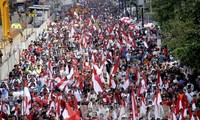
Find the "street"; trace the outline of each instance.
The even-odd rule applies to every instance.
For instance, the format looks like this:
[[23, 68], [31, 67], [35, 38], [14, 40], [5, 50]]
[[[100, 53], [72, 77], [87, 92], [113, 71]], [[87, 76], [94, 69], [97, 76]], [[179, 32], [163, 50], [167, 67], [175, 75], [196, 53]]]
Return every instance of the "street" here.
[[[68, 9], [65, 8], [61, 10], [61, 19], [54, 19], [48, 18], [43, 27], [39, 26], [37, 37], [32, 36], [31, 40], [23, 42], [23, 49], [19, 50], [19, 61], [8, 74], [8, 76], [0, 85], [1, 109], [0, 118], [18, 120], [22, 119], [33, 120], [37, 119], [40, 120], [187, 120], [198, 120], [200, 117], [200, 90], [199, 92], [200, 77], [183, 65], [174, 56], [168, 47], [162, 44], [163, 40], [160, 27], [156, 24], [150, 21], [133, 19], [139, 16], [126, 12], [125, 7], [114, 6], [112, 1], [98, 0], [84, 0], [84, 2], [77, 3]], [[15, 14], [13, 20], [17, 18]], [[71, 3], [69, 1], [65, 4]]]

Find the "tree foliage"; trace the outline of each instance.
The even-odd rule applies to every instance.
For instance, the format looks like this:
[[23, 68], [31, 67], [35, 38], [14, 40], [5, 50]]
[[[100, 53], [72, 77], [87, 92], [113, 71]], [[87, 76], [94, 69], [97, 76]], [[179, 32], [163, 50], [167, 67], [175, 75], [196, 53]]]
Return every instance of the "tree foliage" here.
[[196, 69], [200, 70], [200, 53], [199, 55], [200, 49], [200, 0], [153, 0], [154, 19], [158, 21], [161, 25], [164, 37], [164, 44], [166, 44], [174, 54], [176, 58], [180, 59], [181, 62], [186, 65]]

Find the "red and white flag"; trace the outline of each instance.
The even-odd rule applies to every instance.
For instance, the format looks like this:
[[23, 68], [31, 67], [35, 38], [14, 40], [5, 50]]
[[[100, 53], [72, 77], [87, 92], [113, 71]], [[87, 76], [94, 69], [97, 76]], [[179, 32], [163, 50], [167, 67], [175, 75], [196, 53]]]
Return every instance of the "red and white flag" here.
[[30, 103], [31, 99], [31, 95], [29, 90], [28, 87], [26, 80], [24, 82], [24, 113], [25, 115], [29, 115], [30, 113], [29, 108], [30, 110], [31, 104]]
[[85, 35], [84, 33], [82, 40], [82, 45], [85, 50], [88, 48], [87, 39], [86, 33]]
[[141, 76], [140, 77], [140, 73], [138, 69], [136, 67], [136, 85], [139, 85]]
[[162, 113], [161, 108], [162, 106], [159, 104], [162, 102], [161, 93], [160, 95], [160, 91], [161, 90], [157, 89], [156, 96], [154, 100], [154, 106], [155, 110], [154, 111], [155, 117], [156, 119], [161, 117], [161, 111]]
[[122, 37], [127, 39], [128, 38], [128, 34], [124, 31], [121, 31]]
[[155, 99], [156, 105], [160, 105], [160, 104], [162, 101], [161, 94], [159, 89], [157, 89], [156, 98]]
[[68, 91], [68, 86], [70, 85], [70, 81], [67, 81], [63, 80], [59, 82], [56, 86], [58, 88], [63, 91]]
[[146, 102], [144, 96], [145, 95], [142, 95], [142, 99], [140, 103], [140, 115], [144, 116], [145, 114], [146, 116]]
[[120, 50], [121, 49], [123, 44], [119, 39], [117, 42], [117, 46]]
[[132, 115], [132, 120], [137, 120], [138, 116], [139, 116], [138, 113], [137, 105], [134, 91], [132, 88], [131, 100], [132, 106], [132, 113], [133, 117]]
[[109, 78], [110, 82], [109, 80], [109, 86], [113, 88], [117, 87], [116, 86], [116, 83], [115, 82], [111, 76], [116, 74], [119, 67], [119, 63], [120, 57], [118, 56], [114, 66], [111, 72], [110, 79]]
[[128, 74], [125, 79], [125, 81], [122, 87], [124, 88], [125, 91], [129, 86], [130, 82], [129, 81]]
[[73, 37], [75, 33], [75, 31], [73, 25], [71, 25], [70, 33], [70, 37]]
[[67, 79], [70, 80], [71, 80], [74, 74], [74, 68], [72, 67], [69, 74], [67, 75]]
[[136, 24], [132, 24], [130, 25], [129, 25], [128, 29], [129, 27], [129, 30], [139, 29], [139, 28]]
[[64, 109], [63, 113], [62, 114], [64, 120], [66, 120], [70, 117], [68, 112], [67, 109]]
[[57, 95], [57, 99], [56, 97], [57, 101], [56, 114], [56, 118], [58, 119], [61, 114], [61, 101], [58, 97]]
[[112, 70], [111, 74], [114, 75], [116, 74], [119, 67], [119, 63], [120, 57], [118, 56], [115, 64], [113, 69]]
[[122, 23], [129, 23], [134, 20], [128, 17], [124, 17], [120, 19]]
[[65, 106], [67, 107], [64, 109], [64, 110], [62, 115], [64, 120], [81, 120], [80, 116], [79, 115], [79, 111], [78, 110], [74, 111], [69, 105], [67, 102]]
[[173, 105], [172, 112], [172, 120], [177, 120], [175, 112], [175, 107]]
[[146, 48], [148, 48], [148, 45], [145, 39], [143, 42], [143, 43]]
[[97, 93], [95, 94], [100, 94], [98, 93], [103, 91], [103, 85], [100, 78], [98, 74], [97, 74], [95, 69], [93, 69], [92, 79], [94, 91]]
[[90, 17], [87, 21], [86, 26], [90, 26], [92, 23], [92, 19]]
[[161, 74], [160, 70], [158, 70], [157, 79], [157, 83], [159, 86], [160, 87], [161, 87], [163, 83], [161, 78]]

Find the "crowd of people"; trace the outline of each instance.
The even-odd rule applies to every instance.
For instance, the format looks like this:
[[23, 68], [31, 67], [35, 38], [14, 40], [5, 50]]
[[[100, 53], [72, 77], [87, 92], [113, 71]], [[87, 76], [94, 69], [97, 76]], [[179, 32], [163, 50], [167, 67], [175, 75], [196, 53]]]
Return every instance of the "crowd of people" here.
[[101, 0], [86, 0], [72, 7], [66, 11], [63, 11], [59, 20], [50, 22], [47, 30], [42, 33], [37, 40], [33, 40], [27, 49], [25, 49], [21, 52], [20, 61], [10, 73], [8, 79], [0, 84], [1, 112], [0, 119], [11, 120], [19, 120], [23, 119], [32, 120], [140, 120], [200, 120], [200, 78], [195, 71], [190, 71], [178, 62], [174, 60], [173, 56], [165, 45], [161, 47], [156, 44], [160, 36], [160, 29], [153, 25], [144, 27], [139, 25], [140, 22], [123, 16], [127, 14], [119, 14], [118, 8], [109, 1]]

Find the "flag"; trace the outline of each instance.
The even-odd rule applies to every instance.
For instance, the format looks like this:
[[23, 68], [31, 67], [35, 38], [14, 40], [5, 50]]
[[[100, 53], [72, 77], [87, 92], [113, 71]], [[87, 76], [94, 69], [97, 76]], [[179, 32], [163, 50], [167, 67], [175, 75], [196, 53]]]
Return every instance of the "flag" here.
[[132, 46], [132, 43], [126, 38], [124, 40], [125, 44], [129, 50]]
[[162, 101], [161, 94], [159, 89], [157, 89], [156, 96], [155, 100], [156, 98], [156, 105], [160, 105], [160, 104]]
[[132, 115], [132, 120], [137, 120], [138, 116], [138, 112], [136, 100], [134, 90], [132, 89], [131, 99], [132, 107], [132, 113], [133, 117]]
[[133, 36], [132, 33], [130, 33], [128, 34], [129, 40], [132, 44], [132, 45], [135, 49], [137, 46]]
[[128, 17], [124, 17], [119, 20], [123, 23], [129, 23], [134, 20]]
[[120, 57], [118, 56], [114, 66], [112, 70], [111, 71], [110, 77], [109, 80], [110, 80], [109, 83], [110, 88], [112, 85], [112, 88], [115, 88], [116, 87], [116, 83], [115, 82], [112, 78], [111, 76], [116, 74], [119, 67], [119, 63]]
[[125, 31], [121, 31], [122, 36], [123, 38], [127, 38], [128, 36], [127, 32], [126, 34]]
[[62, 114], [64, 120], [68, 120], [66, 119], [70, 117], [67, 110], [68, 109], [64, 109], [63, 113]]
[[109, 35], [115, 35], [114, 32], [114, 30], [115, 26], [113, 25], [110, 29], [109, 33], [111, 34]]
[[121, 49], [123, 44], [119, 39], [117, 42], [117, 46], [120, 50]]
[[80, 116], [78, 114], [78, 109], [76, 112], [74, 111], [73, 110], [69, 105], [70, 104], [66, 103], [66, 109], [68, 113], [69, 117], [64, 119], [65, 120], [80, 120]]
[[63, 120], [81, 120], [80, 116], [78, 115], [79, 113], [79, 111], [76, 111], [73, 115], [66, 119]]
[[145, 116], [146, 114], [146, 102], [144, 96], [145, 95], [142, 95], [142, 99], [140, 103], [140, 114], [141, 116]]
[[68, 112], [68, 115], [71, 116], [75, 113], [69, 105], [70, 104], [66, 103], [66, 108]]
[[86, 50], [88, 47], [86, 34], [84, 34], [82, 40], [82, 44], [84, 49]]
[[98, 93], [103, 91], [103, 85], [100, 78], [98, 74], [97, 74], [95, 69], [93, 69], [92, 79], [94, 91], [95, 91], [97, 95]]
[[139, 29], [139, 28], [136, 24], [132, 24], [130, 25], [129, 25], [128, 29], [129, 27], [129, 30]]
[[90, 26], [92, 23], [92, 21], [90, 17], [87, 21], [86, 26]]
[[95, 62], [95, 57], [93, 52], [92, 55], [91, 59], [94, 64]]
[[75, 33], [75, 31], [72, 25], [71, 26], [70, 37], [73, 37]]
[[126, 114], [125, 107], [126, 106], [122, 105], [120, 107], [119, 118], [118, 116], [119, 120], [121, 120], [124, 115]]
[[53, 69], [52, 63], [49, 59], [48, 66], [48, 70], [50, 78], [51, 79], [52, 79]]
[[161, 87], [163, 83], [161, 78], [161, 74], [160, 70], [158, 70], [157, 77], [157, 86], [158, 84], [160, 88]]
[[146, 80], [147, 82], [146, 77], [146, 75], [144, 74], [143, 73], [142, 77], [140, 90], [140, 94], [145, 93], [143, 92], [147, 91], [147, 87]]
[[68, 80], [72, 79], [72, 77], [74, 74], [74, 68], [72, 67], [69, 74], [68, 73], [67, 77]]
[[119, 91], [117, 91], [114, 93], [114, 97], [116, 101], [117, 102], [119, 102], [117, 103], [121, 105], [121, 103], [122, 103]]
[[30, 114], [29, 109], [31, 106], [30, 107], [31, 96], [30, 92], [28, 88], [27, 82], [28, 81], [24, 80], [24, 102], [25, 104], [23, 110], [24, 108], [24, 111], [25, 115], [29, 115]]
[[128, 74], [125, 79], [125, 81], [122, 87], [124, 88], [125, 91], [129, 86], [130, 83], [129, 82]]
[[156, 96], [154, 100], [154, 109], [155, 107], [154, 111], [155, 117], [156, 119], [161, 117], [161, 111], [162, 113], [161, 108], [162, 106], [159, 104], [162, 102], [161, 93], [160, 95], [160, 91], [161, 90], [157, 89]]
[[140, 73], [138, 69], [136, 71], [136, 85], [139, 85], [140, 81]]
[[119, 63], [120, 57], [118, 56], [115, 64], [113, 69], [111, 73], [113, 75], [115, 75], [119, 67]]
[[57, 95], [57, 99], [56, 97], [57, 101], [57, 105], [56, 112], [56, 118], [58, 119], [61, 114], [61, 101], [58, 97]]
[[184, 93], [180, 93], [178, 96], [178, 98], [176, 106], [176, 113], [179, 113], [181, 108], [182, 110], [183, 108], [183, 107], [188, 105], [188, 102], [186, 97]]
[[116, 88], [116, 84], [114, 80], [110, 74], [109, 83], [109, 87]]
[[148, 45], [145, 39], [143, 42], [143, 43], [146, 48], [148, 48]]
[[130, 42], [133, 42], [134, 40], [133, 36], [130, 32], [128, 35], [128, 37]]
[[57, 84], [56, 87], [57, 88], [61, 90], [62, 91], [68, 91], [68, 86], [70, 85], [69, 81], [62, 80], [62, 81]]
[[94, 64], [93, 66], [97, 74], [97, 75], [101, 75], [103, 71], [104, 63], [105, 65], [106, 58], [103, 59], [105, 60], [103, 60], [101, 65], [99, 69], [98, 65]]
[[172, 113], [172, 120], [177, 120], [175, 112], [175, 108], [173, 104]]

